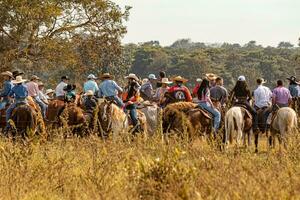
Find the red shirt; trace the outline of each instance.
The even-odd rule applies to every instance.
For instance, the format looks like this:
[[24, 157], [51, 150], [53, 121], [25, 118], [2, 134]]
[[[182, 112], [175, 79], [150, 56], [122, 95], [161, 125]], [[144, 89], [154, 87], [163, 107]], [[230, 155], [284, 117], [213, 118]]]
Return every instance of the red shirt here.
[[174, 99], [189, 101], [187, 102], [192, 102], [192, 97], [190, 92], [188, 88], [184, 86], [178, 87], [180, 86], [175, 85], [175, 86], [170, 87], [168, 91], [171, 94], [176, 98]]
[[193, 90], [193, 95], [198, 96], [198, 94], [197, 94], [200, 87], [200, 84], [196, 84], [196, 85]]

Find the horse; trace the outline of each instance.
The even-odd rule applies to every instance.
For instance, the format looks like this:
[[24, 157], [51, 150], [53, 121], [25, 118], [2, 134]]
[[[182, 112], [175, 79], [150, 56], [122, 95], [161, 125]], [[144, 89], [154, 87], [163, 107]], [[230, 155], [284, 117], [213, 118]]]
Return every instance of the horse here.
[[287, 107], [283, 107], [278, 110], [273, 119], [271, 123], [271, 134], [269, 138], [269, 143], [270, 147], [275, 147], [275, 136], [279, 137], [278, 138], [279, 144], [281, 145], [283, 140], [284, 146], [286, 149], [287, 147], [287, 135], [290, 134], [297, 129], [298, 125], [296, 112], [291, 108]]
[[45, 128], [41, 113], [39, 109], [36, 108], [38, 107], [33, 106], [32, 102], [28, 104], [21, 104], [19, 105], [13, 110], [11, 118], [9, 122], [11, 124], [12, 130], [12, 135], [14, 138], [18, 135], [19, 135], [24, 139], [28, 137], [31, 132], [31, 135], [35, 135], [36, 133], [43, 134], [45, 133]]
[[148, 134], [153, 135], [156, 131], [158, 127], [158, 120], [160, 108], [156, 105], [158, 104], [151, 103], [153, 104], [147, 103], [142, 103], [136, 108], [139, 110], [144, 114], [146, 118], [147, 128], [147, 132]]
[[98, 108], [96, 108], [96, 112], [94, 120], [97, 120], [96, 123], [99, 127], [99, 132], [102, 137], [108, 137], [111, 132], [113, 136], [115, 136], [123, 131], [129, 130], [128, 129], [129, 125], [127, 116], [125, 112], [115, 104], [111, 101], [107, 101], [106, 99], [100, 99], [98, 103]]
[[250, 113], [246, 109], [242, 107], [234, 106], [227, 111], [225, 117], [225, 131], [224, 140], [225, 144], [233, 143], [233, 137], [235, 137], [236, 141], [237, 144], [240, 145], [242, 138], [245, 146], [246, 144], [246, 134], [248, 137], [248, 144], [249, 146], [251, 141], [250, 137], [252, 133], [252, 117]]

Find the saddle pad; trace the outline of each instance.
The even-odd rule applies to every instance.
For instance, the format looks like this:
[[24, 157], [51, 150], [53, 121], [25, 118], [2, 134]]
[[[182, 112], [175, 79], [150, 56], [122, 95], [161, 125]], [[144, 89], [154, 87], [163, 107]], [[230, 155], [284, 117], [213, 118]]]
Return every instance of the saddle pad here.
[[242, 107], [240, 107], [241, 109], [245, 111], [245, 117], [249, 117], [252, 121], [253, 118], [252, 115], [246, 108]]

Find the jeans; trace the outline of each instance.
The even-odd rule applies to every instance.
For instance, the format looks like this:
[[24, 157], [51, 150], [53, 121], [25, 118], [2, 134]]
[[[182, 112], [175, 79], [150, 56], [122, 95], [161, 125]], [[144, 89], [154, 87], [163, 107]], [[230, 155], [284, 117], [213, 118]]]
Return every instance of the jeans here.
[[128, 111], [129, 109], [129, 114], [131, 118], [133, 125], [134, 126], [136, 126], [138, 123], [138, 118], [136, 106], [135, 104], [130, 104], [132, 105], [128, 105], [126, 108]]
[[211, 105], [207, 105], [209, 104], [205, 102], [200, 102], [198, 105], [203, 109], [207, 111], [213, 115], [214, 124], [213, 126], [216, 131], [219, 128], [221, 120], [221, 116], [220, 112], [216, 109], [214, 109]]
[[48, 106], [38, 97], [33, 97], [33, 98], [38, 105], [40, 106], [43, 118], [47, 117], [46, 116], [46, 111]]
[[13, 111], [17, 106], [19, 104], [23, 104], [21, 103], [26, 104], [27, 104], [27, 100], [25, 99], [21, 99], [17, 100], [9, 106], [7, 110], [6, 111], [6, 118], [7, 128], [11, 127], [10, 126], [8, 122], [10, 119]]
[[117, 96], [113, 96], [114, 99], [117, 104], [120, 108], [123, 108], [124, 106], [124, 104], [122, 100]]
[[9, 105], [9, 101], [10, 102], [8, 98], [3, 98], [2, 102], [0, 102], [0, 110], [4, 109], [5, 108], [8, 103]]
[[254, 107], [251, 106], [248, 101], [242, 101], [244, 102], [239, 102], [237, 103], [245, 106], [246, 106], [246, 108], [251, 114], [253, 118], [252, 122], [253, 124], [253, 130], [256, 130], [258, 127], [258, 118], [257, 113]]

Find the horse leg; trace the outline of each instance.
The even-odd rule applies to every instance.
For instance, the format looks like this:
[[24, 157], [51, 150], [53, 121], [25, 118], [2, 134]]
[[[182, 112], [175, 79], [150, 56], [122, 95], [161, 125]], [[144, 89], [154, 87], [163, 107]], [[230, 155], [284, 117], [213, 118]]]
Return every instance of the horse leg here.
[[259, 136], [258, 132], [256, 132], [254, 133], [255, 145], [255, 153], [259, 152], [258, 151], [258, 142]]

